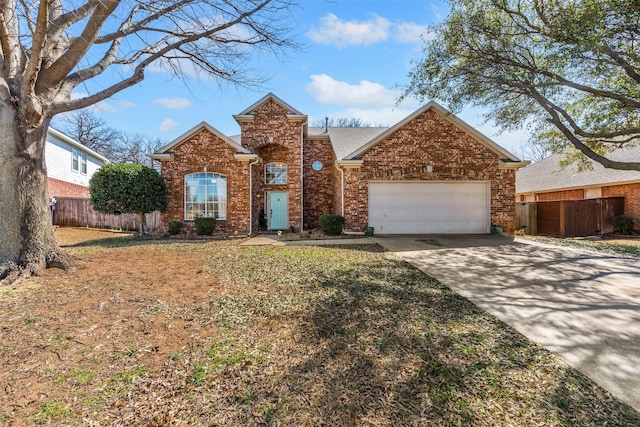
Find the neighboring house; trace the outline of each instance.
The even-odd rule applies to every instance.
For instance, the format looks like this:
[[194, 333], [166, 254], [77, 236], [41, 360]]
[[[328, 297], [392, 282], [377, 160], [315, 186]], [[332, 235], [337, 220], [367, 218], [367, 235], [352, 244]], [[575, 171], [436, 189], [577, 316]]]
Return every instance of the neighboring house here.
[[45, 155], [48, 179], [48, 192], [50, 198], [68, 197], [73, 198], [89, 198], [89, 181], [95, 171], [105, 164], [109, 163], [109, 160], [93, 151], [61, 132], [50, 127], [48, 131], [45, 149]]
[[[518, 170], [516, 174], [516, 197], [519, 202], [536, 201], [573, 200], [615, 197], [625, 197], [625, 215], [640, 218], [640, 171], [629, 171], [605, 168], [599, 163], [591, 162], [592, 170], [577, 171], [575, 166], [571, 165], [564, 167], [560, 167], [563, 154], [555, 154], [525, 168]], [[614, 160], [632, 162], [640, 162], [640, 146], [618, 149], [607, 156]]]
[[315, 128], [307, 126], [307, 116], [272, 94], [269, 94], [234, 117], [242, 129], [239, 136], [229, 137], [203, 122], [149, 156], [162, 162], [162, 174], [167, 184], [169, 195], [168, 209], [163, 215], [164, 226], [171, 220], [190, 221], [201, 216], [216, 216], [221, 231], [248, 233], [258, 231], [260, 223], [268, 230], [299, 230], [317, 227], [320, 215], [332, 213], [345, 216], [345, 230], [361, 232], [368, 226], [374, 228], [376, 234], [407, 233], [489, 233], [492, 225], [502, 226], [506, 231], [515, 229], [515, 169], [527, 165], [433, 101], [390, 128]]

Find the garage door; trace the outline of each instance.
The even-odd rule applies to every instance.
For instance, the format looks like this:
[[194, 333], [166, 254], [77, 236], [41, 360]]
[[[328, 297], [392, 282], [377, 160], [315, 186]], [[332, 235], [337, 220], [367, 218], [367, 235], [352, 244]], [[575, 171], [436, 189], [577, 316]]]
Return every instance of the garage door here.
[[405, 182], [377, 182], [369, 183], [369, 226], [373, 226], [375, 234], [484, 234], [490, 232], [490, 187], [488, 182]]

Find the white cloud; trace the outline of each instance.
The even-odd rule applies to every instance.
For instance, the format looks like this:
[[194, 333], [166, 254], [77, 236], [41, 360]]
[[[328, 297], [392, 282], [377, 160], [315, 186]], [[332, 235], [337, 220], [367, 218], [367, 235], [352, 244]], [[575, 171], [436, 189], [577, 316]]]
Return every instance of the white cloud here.
[[152, 101], [152, 103], [156, 104], [168, 109], [180, 110], [188, 108], [192, 105], [190, 101], [186, 99], [182, 98], [157, 98]]
[[386, 18], [374, 14], [368, 21], [345, 21], [330, 13], [321, 18], [319, 27], [313, 27], [305, 34], [315, 43], [342, 47], [360, 45], [370, 45], [384, 41], [391, 37], [398, 43], [420, 43], [423, 37], [427, 40], [433, 38], [428, 27], [411, 22], [401, 22], [393, 23]]
[[172, 131], [178, 124], [176, 121], [169, 118], [167, 118], [162, 121], [159, 127], [160, 132], [165, 133]]
[[393, 107], [401, 93], [400, 91], [387, 89], [382, 85], [378, 83], [362, 80], [357, 84], [350, 84], [346, 82], [336, 80], [325, 74], [311, 75], [311, 82], [306, 85], [306, 90], [319, 102], [325, 104], [347, 105], [354, 106], [382, 106]]
[[312, 28], [306, 33], [308, 37], [316, 43], [344, 47], [351, 45], [370, 45], [387, 39], [389, 34], [389, 29], [392, 23], [387, 19], [374, 14], [369, 20], [360, 22], [356, 21], [343, 21], [333, 14], [330, 13], [320, 18], [320, 28]]
[[412, 22], [403, 22], [395, 25], [393, 29], [393, 38], [400, 43], [420, 43], [423, 39], [429, 40], [433, 38], [433, 34], [430, 32], [428, 27], [423, 25], [419, 25]]

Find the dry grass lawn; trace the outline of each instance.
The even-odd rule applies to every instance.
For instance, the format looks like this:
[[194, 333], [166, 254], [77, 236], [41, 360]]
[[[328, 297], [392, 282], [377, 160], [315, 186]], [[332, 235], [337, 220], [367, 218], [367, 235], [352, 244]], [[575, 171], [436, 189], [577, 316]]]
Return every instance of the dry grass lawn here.
[[91, 230], [59, 229], [58, 240], [75, 259], [76, 269], [67, 273], [51, 269], [44, 275], [0, 290], [0, 424], [11, 426], [41, 425], [136, 426], [539, 426], [640, 426], [640, 415], [547, 352], [429, 277], [373, 245], [345, 247], [240, 247], [237, 242], [219, 241], [142, 240]]

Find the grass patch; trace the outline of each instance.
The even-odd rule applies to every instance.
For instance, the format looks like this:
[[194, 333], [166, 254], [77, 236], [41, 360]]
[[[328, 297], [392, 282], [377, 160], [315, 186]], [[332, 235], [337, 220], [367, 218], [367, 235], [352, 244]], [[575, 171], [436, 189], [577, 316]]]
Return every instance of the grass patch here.
[[[122, 239], [116, 245], [93, 243], [68, 248], [80, 266], [75, 272], [32, 279], [14, 298], [0, 299], [0, 328], [3, 332], [0, 360], [1, 413], [16, 425], [46, 424], [197, 425], [437, 425], [608, 426], [640, 425], [640, 415], [549, 353], [431, 278], [374, 245], [339, 247], [241, 247], [233, 242], [139, 242]], [[53, 352], [52, 347], [74, 346], [73, 351]], [[13, 384], [35, 384], [32, 391]], [[36, 319], [28, 329], [23, 319]], [[47, 390], [47, 400], [42, 402], [41, 390]], [[51, 334], [47, 345], [41, 345], [47, 333]]]

